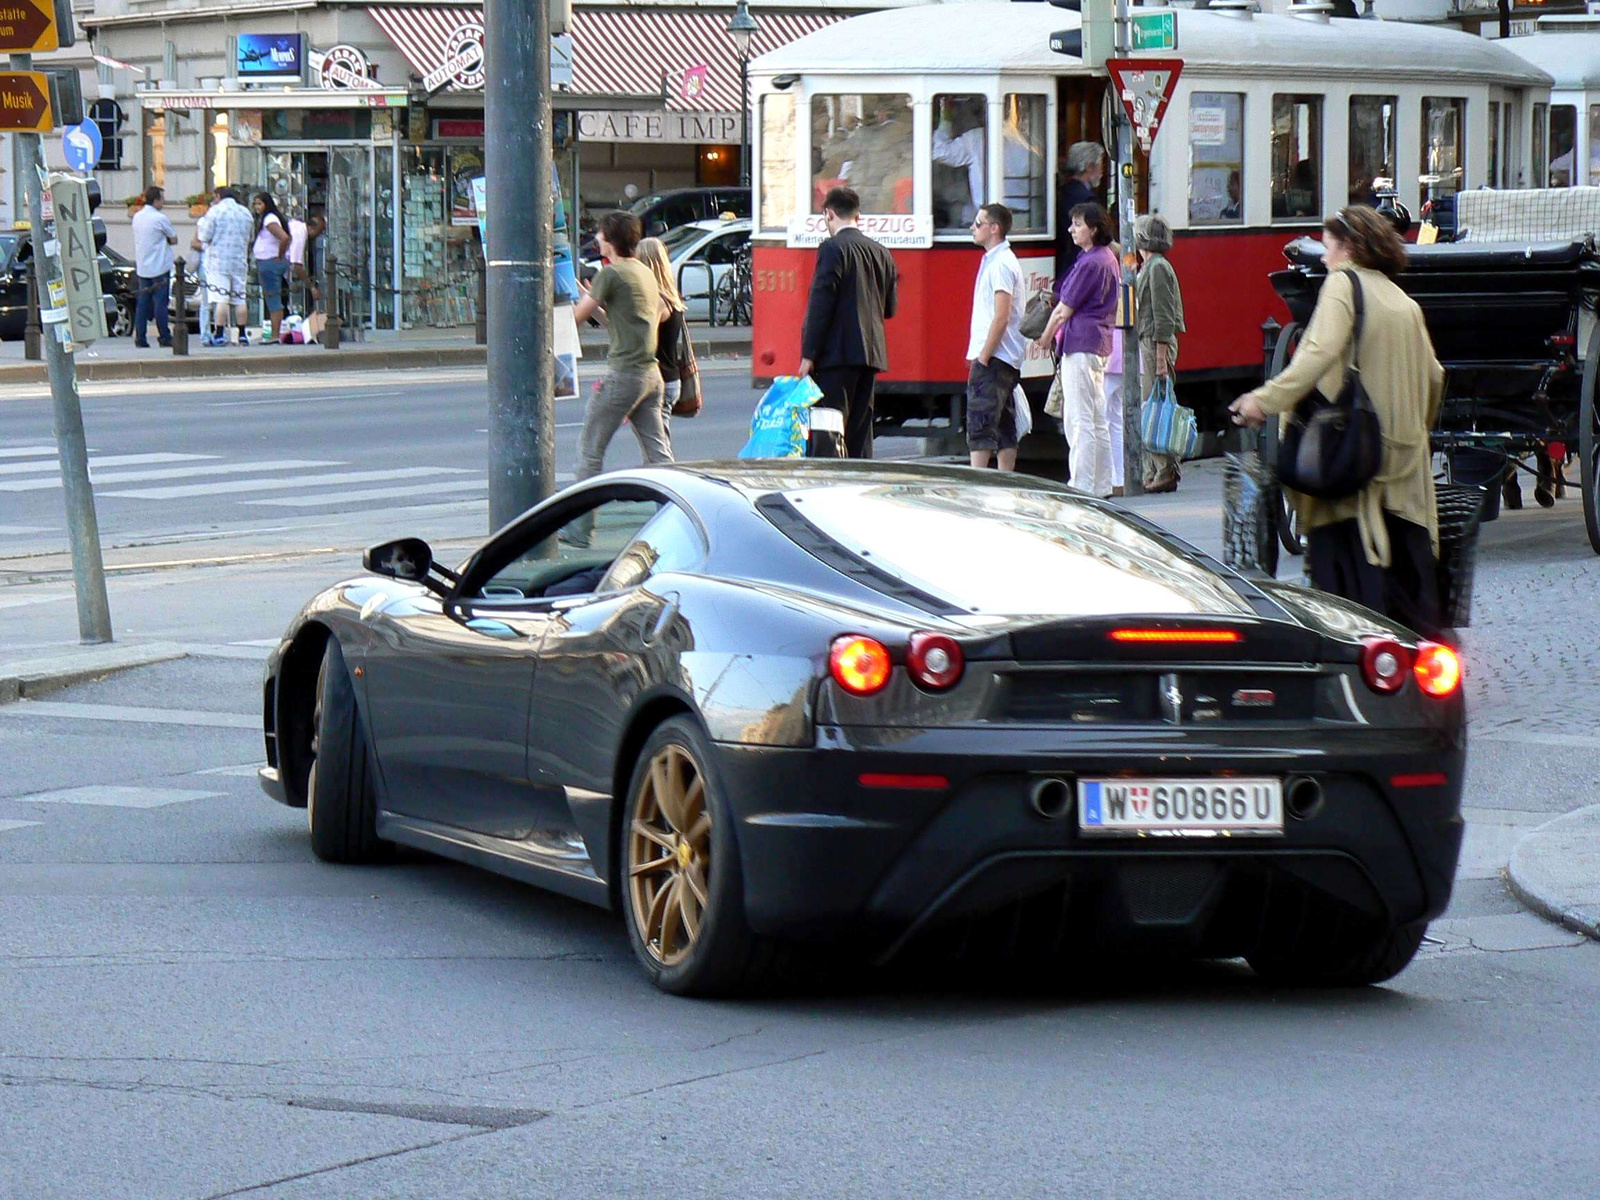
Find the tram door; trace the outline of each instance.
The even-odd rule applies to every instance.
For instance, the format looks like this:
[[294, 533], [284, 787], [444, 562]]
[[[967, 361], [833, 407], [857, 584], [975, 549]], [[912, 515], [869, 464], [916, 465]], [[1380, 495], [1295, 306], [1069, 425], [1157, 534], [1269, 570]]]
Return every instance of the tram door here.
[[[1061, 77], [1058, 83], [1058, 154], [1063, 165], [1069, 147], [1075, 142], [1092, 141], [1108, 148], [1108, 156], [1114, 161], [1113, 97], [1107, 77]], [[1136, 208], [1141, 212], [1148, 210], [1149, 173], [1146, 155], [1135, 145]], [[1115, 172], [1110, 163], [1099, 196], [1110, 212], [1114, 226], [1118, 213]], [[1066, 214], [1060, 214], [1059, 230], [1067, 228]], [[1058, 172], [1058, 190], [1065, 180], [1064, 172]]]

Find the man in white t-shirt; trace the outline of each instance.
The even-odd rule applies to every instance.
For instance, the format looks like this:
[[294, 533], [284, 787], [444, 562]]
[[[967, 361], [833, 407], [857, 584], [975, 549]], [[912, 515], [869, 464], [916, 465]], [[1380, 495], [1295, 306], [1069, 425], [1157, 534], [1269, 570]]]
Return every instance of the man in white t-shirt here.
[[988, 467], [991, 456], [997, 454], [1001, 470], [1015, 470], [1018, 440], [1013, 394], [1020, 381], [1025, 345], [1021, 332], [1023, 272], [1007, 239], [1012, 225], [1012, 213], [1004, 204], [988, 203], [980, 207], [971, 227], [973, 241], [985, 250], [975, 283], [967, 358], [969, 362], [966, 426], [971, 466]]

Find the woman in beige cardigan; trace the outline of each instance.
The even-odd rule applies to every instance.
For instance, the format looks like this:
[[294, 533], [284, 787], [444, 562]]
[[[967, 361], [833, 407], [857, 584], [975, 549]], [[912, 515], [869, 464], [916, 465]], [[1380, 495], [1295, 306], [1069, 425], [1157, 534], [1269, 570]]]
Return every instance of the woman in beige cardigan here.
[[1309, 575], [1316, 587], [1358, 602], [1430, 638], [1441, 635], [1436, 569], [1438, 532], [1429, 438], [1443, 394], [1444, 372], [1435, 357], [1420, 308], [1393, 280], [1407, 265], [1405, 246], [1388, 222], [1371, 208], [1353, 205], [1324, 222], [1326, 279], [1302, 341], [1285, 371], [1231, 405], [1236, 424], [1259, 426], [1268, 417], [1289, 413], [1314, 386], [1325, 398], [1339, 395], [1351, 357], [1354, 323], [1352, 274], [1359, 279], [1366, 313], [1355, 358], [1383, 431], [1383, 454], [1377, 477], [1355, 496], [1329, 501], [1291, 493], [1307, 543]]

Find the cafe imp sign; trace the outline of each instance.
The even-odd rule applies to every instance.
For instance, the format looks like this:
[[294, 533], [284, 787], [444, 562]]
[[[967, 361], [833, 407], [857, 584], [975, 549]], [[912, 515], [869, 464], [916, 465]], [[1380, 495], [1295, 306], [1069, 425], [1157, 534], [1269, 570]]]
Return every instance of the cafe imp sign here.
[[484, 86], [486, 71], [484, 49], [485, 29], [480, 22], [467, 22], [457, 27], [445, 40], [443, 62], [423, 77], [423, 89], [431, 94], [449, 85], [453, 85], [462, 90], [481, 90]]
[[338, 44], [323, 53], [318, 79], [324, 89], [347, 90], [371, 90], [381, 86], [371, 77], [369, 60], [361, 50], [348, 44]]

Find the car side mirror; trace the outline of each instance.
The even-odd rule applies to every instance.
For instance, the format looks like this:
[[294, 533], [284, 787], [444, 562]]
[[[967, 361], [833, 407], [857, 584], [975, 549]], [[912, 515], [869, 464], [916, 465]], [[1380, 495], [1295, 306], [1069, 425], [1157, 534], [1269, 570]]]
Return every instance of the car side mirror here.
[[428, 584], [430, 570], [433, 565], [431, 550], [427, 542], [419, 538], [405, 538], [371, 547], [364, 552], [362, 561], [365, 569], [375, 574], [406, 581]]

